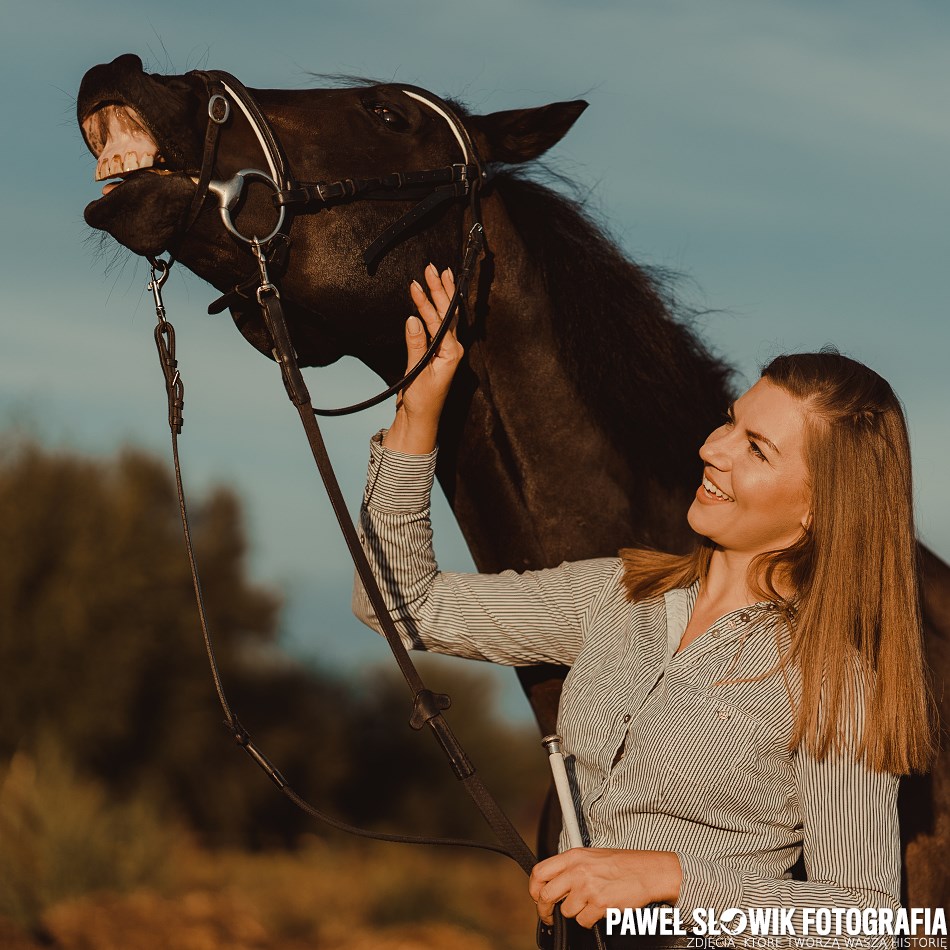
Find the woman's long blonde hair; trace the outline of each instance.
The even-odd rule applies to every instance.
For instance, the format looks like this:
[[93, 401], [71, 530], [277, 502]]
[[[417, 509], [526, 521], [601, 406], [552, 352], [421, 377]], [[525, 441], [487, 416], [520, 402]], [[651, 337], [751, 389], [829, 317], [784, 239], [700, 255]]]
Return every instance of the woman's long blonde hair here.
[[[778, 357], [762, 370], [762, 376], [806, 405], [805, 459], [811, 483], [811, 522], [801, 538], [789, 548], [760, 555], [750, 566], [750, 585], [757, 596], [777, 604], [791, 620], [792, 644], [782, 662], [797, 664], [802, 680], [791, 744], [819, 757], [846, 745], [876, 769], [901, 774], [928, 769], [934, 746], [933, 706], [923, 654], [909, 442], [902, 407], [888, 382], [867, 367], [832, 350]], [[640, 599], [705, 580], [715, 546], [705, 537], [692, 554], [677, 556], [639, 549], [623, 549], [624, 582], [631, 599]], [[787, 602], [775, 589], [776, 576], [795, 591], [794, 603]]]

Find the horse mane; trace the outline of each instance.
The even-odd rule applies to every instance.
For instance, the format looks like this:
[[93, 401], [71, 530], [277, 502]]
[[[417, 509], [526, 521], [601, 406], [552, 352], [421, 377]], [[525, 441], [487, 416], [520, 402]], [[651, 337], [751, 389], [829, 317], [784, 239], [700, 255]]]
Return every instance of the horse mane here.
[[707, 350], [687, 324], [690, 315], [673, 316], [675, 305], [669, 287], [672, 275], [657, 269], [649, 270], [630, 261], [581, 204], [528, 177], [524, 172], [507, 169], [495, 172], [488, 186], [496, 191], [539, 271], [553, 308], [552, 328], [561, 356], [592, 416], [600, 420], [613, 444], [626, 450], [660, 477], [694, 481], [697, 464], [696, 450], [711, 430], [719, 425], [730, 400], [730, 368]]
[[[575, 187], [570, 181], [536, 162], [529, 171], [500, 166], [492, 170], [486, 193], [494, 190], [505, 204], [507, 213], [538, 267], [552, 306], [552, 329], [562, 361], [593, 417], [599, 420], [612, 443], [637, 456], [637, 465], [659, 479], [693, 485], [697, 466], [696, 451], [710, 431], [720, 424], [731, 398], [729, 366], [708, 351], [688, 324], [696, 315], [677, 305], [671, 292], [672, 273], [638, 265], [626, 257], [603, 227], [594, 221], [582, 200], [574, 200], [537, 180], [544, 171], [562, 186]], [[312, 77], [345, 88], [376, 85], [381, 80], [355, 75], [310, 73]], [[466, 104], [450, 97], [445, 100], [464, 118], [471, 114]]]

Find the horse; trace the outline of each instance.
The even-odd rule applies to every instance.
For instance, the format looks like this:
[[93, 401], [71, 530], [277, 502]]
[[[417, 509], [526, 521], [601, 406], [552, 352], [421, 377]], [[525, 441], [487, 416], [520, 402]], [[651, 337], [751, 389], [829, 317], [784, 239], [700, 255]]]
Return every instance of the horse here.
[[[437, 476], [480, 572], [545, 568], [570, 560], [609, 556], [631, 543], [684, 552], [694, 541], [683, 516], [702, 473], [697, 450], [732, 402], [730, 371], [671, 310], [661, 278], [629, 260], [577, 204], [525, 172], [569, 131], [588, 103], [568, 101], [477, 116], [455, 101], [444, 105], [456, 117], [483, 170], [477, 202], [487, 244], [459, 317], [458, 333], [467, 354], [452, 389], [440, 424]], [[205, 74], [149, 75], [137, 55], [127, 54], [88, 70], [80, 86], [76, 112], [84, 139], [97, 161], [97, 180], [108, 180], [101, 197], [85, 207], [85, 221], [137, 254], [153, 257], [171, 248], [177, 260], [221, 292], [239, 331], [251, 345], [270, 358], [273, 345], [253, 293], [245, 288], [259, 267], [248, 244], [233, 240], [223, 214], [195, 199], [210, 160], [217, 180], [262, 165], [261, 142], [240, 109], [219, 111]], [[295, 214], [278, 263], [280, 296], [300, 365], [325, 366], [345, 355], [357, 357], [390, 385], [403, 374], [407, 285], [430, 261], [458, 272], [474, 206], [464, 200], [444, 200], [398, 233], [378, 259], [368, 262], [359, 252], [418, 201], [409, 194], [367, 202], [346, 188], [314, 214]], [[448, 168], [466, 162], [464, 140], [442, 108], [402, 84], [353, 81], [317, 90], [250, 90], [299, 181], [350, 183], [402, 170]], [[930, 775], [902, 782], [901, 807], [906, 902], [917, 907], [950, 903], [950, 874], [943, 856], [950, 841], [950, 765], [942, 753]], [[950, 721], [950, 707], [941, 689], [950, 666], [950, 566], [921, 546], [925, 637], [943, 725]], [[543, 665], [517, 671], [543, 733], [553, 733], [563, 669]], [[249, 188], [232, 210], [241, 234], [267, 234], [274, 226], [275, 204], [266, 185], [249, 181]], [[556, 818], [549, 807], [540, 832], [542, 851], [549, 850]], [[220, 127], [211, 146], [209, 113]]]

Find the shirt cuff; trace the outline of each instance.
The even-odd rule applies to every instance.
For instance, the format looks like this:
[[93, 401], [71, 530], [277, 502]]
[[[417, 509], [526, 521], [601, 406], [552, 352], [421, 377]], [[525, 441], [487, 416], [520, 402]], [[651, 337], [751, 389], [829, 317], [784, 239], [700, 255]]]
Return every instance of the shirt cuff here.
[[370, 439], [370, 458], [364, 504], [373, 510], [393, 512], [422, 512], [429, 508], [437, 455], [437, 448], [424, 455], [416, 455], [397, 452], [383, 446], [382, 440], [388, 429], [382, 429]]
[[679, 896], [674, 905], [682, 911], [683, 919], [689, 920], [694, 909], [698, 907], [723, 909], [742, 906], [742, 886], [730, 869], [719, 863], [690, 854], [676, 852], [681, 866], [682, 876]]

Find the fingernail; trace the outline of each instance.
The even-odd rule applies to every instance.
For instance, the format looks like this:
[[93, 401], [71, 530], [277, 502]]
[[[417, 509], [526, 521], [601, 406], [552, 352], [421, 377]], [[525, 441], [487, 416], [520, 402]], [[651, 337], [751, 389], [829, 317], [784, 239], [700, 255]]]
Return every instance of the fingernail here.
[[422, 323], [415, 315], [408, 317], [407, 325], [408, 331], [410, 335], [416, 335], [422, 332]]
[[427, 270], [431, 271], [437, 274], [438, 272], [433, 263], [430, 262], [427, 266]]
[[421, 285], [417, 280], [413, 279], [412, 281], [412, 285], [421, 290]]
[[446, 271], [451, 279], [454, 281], [454, 274], [451, 268], [446, 268]]

